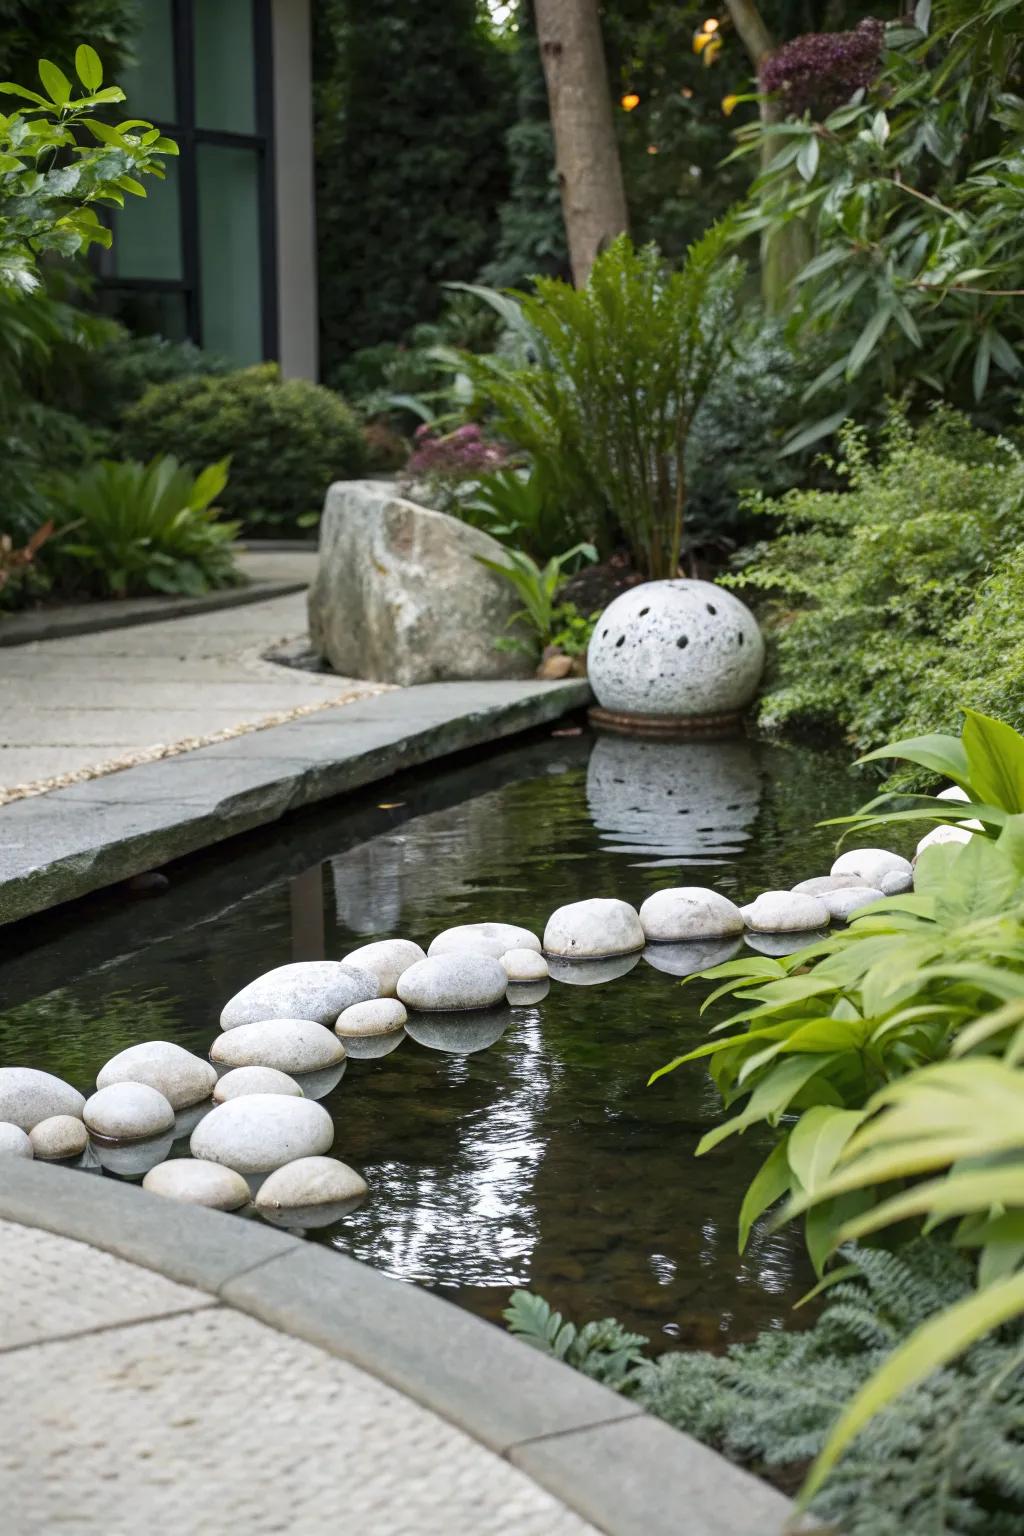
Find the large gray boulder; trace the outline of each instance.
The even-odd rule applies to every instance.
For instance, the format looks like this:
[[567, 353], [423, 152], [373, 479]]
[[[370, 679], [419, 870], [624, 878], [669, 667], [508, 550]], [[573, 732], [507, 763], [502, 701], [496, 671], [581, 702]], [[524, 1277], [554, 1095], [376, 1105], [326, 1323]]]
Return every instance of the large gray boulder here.
[[373, 481], [340, 482], [329, 487], [321, 520], [319, 568], [309, 594], [309, 623], [312, 646], [342, 675], [408, 686], [445, 680], [509, 678], [529, 675], [533, 663], [522, 653], [499, 650], [493, 645], [521, 605], [511, 585], [482, 566], [474, 556], [502, 560], [502, 546], [486, 534], [450, 516], [427, 509], [397, 495], [390, 485]]

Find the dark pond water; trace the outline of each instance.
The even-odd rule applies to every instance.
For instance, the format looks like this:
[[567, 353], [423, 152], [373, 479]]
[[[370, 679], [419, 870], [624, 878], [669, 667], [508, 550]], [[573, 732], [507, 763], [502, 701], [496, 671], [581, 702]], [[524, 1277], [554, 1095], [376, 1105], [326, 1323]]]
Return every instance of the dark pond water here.
[[[555, 906], [590, 895], [617, 895], [638, 905], [653, 889], [675, 884], [711, 884], [738, 901], [828, 870], [833, 838], [814, 822], [856, 807], [865, 791], [840, 758], [746, 741], [654, 744], [584, 735], [536, 741], [441, 773], [393, 781], [342, 813], [318, 811], [267, 838], [232, 844], [174, 871], [171, 891], [158, 901], [130, 904], [114, 892], [33, 933], [0, 968], [0, 1064], [30, 1064], [58, 1072], [88, 1092], [97, 1070], [113, 1053], [141, 1039], [168, 1038], [205, 1055], [224, 1000], [256, 974], [294, 958], [337, 957], [372, 939], [403, 935], [425, 944], [442, 927], [491, 917], [541, 930]], [[314, 1238], [495, 1318], [515, 1286], [533, 1287], [577, 1320], [612, 1314], [660, 1341], [715, 1347], [782, 1323], [811, 1279], [795, 1233], [757, 1233], [743, 1258], [736, 1250], [736, 1219], [743, 1190], [767, 1147], [751, 1135], [695, 1160], [694, 1145], [717, 1114], [716, 1094], [704, 1070], [692, 1066], [646, 1087], [650, 1071], [704, 1036], [721, 1011], [697, 1015], [705, 984], [680, 985], [664, 952], [651, 952], [615, 981], [593, 986], [554, 984], [543, 1002], [510, 1010], [503, 1033], [484, 1048], [456, 1055], [406, 1039], [386, 1058], [353, 1061], [324, 1103], [336, 1120], [335, 1154], [365, 1172], [371, 1194], [356, 1214]]]

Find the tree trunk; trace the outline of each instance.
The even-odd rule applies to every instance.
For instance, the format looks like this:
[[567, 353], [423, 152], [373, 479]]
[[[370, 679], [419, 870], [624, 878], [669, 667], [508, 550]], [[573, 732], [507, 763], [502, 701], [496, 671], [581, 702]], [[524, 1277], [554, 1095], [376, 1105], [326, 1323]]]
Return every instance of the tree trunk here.
[[[761, 278], [762, 296], [768, 310], [776, 312], [785, 307], [793, 280], [811, 256], [810, 236], [802, 221], [794, 220], [779, 231], [764, 234], [761, 246]], [[758, 75], [763, 60], [775, 44], [754, 0], [726, 0], [731, 19]], [[780, 120], [778, 104], [763, 99], [760, 108], [762, 124], [767, 126]], [[767, 169], [778, 149], [777, 140], [767, 137], [762, 140], [762, 171]]]
[[598, 10], [597, 0], [535, 0], [535, 15], [555, 141], [557, 169], [573, 279], [577, 287], [585, 285], [594, 261], [609, 242], [628, 228], [628, 215]]

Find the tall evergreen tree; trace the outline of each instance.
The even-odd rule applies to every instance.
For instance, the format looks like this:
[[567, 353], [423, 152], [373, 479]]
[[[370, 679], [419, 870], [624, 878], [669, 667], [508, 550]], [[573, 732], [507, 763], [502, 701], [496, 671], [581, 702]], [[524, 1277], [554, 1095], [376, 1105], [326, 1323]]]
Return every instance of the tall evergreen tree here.
[[513, 59], [481, 23], [474, 0], [323, 0], [318, 13], [317, 63], [318, 211], [322, 353], [327, 380], [340, 360], [358, 348], [401, 337], [410, 326], [437, 313], [445, 280], [473, 278], [498, 243], [498, 210], [509, 189], [504, 135], [514, 115]]

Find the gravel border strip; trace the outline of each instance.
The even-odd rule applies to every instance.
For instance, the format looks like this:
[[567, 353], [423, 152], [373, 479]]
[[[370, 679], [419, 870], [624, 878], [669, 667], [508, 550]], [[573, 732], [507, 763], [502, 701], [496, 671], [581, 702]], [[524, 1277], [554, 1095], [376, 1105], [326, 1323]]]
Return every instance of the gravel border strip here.
[[289, 722], [329, 708], [340, 707], [395, 690], [393, 685], [385, 684], [351, 691], [344, 694], [299, 706], [200, 737], [186, 738], [172, 744], [159, 744], [57, 776], [0, 789], [0, 806], [33, 796], [103, 777], [143, 764], [162, 760]]
[[794, 1507], [775, 1490], [601, 1385], [524, 1345], [499, 1328], [412, 1284], [399, 1283], [348, 1257], [257, 1223], [160, 1198], [110, 1179], [50, 1165], [10, 1159], [4, 1162], [0, 1217], [86, 1243], [209, 1294], [279, 1330], [354, 1364], [412, 1398], [505, 1458], [609, 1536], [782, 1536]]

